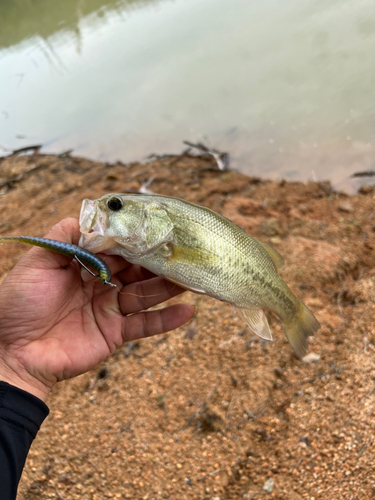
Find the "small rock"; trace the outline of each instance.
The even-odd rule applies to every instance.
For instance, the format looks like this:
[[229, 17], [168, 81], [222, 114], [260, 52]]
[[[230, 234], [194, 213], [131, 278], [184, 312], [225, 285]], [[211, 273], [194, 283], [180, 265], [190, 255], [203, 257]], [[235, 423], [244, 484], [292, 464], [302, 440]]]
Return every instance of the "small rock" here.
[[306, 355], [306, 356], [302, 358], [302, 362], [307, 363], [317, 362], [319, 361], [321, 357], [319, 354], [312, 352]]
[[274, 218], [268, 218], [270, 219], [265, 219], [260, 225], [258, 229], [260, 233], [266, 236], [273, 237], [278, 235], [282, 235], [284, 231], [283, 230], [281, 223], [278, 219]]
[[198, 413], [198, 421], [199, 425], [203, 431], [212, 432], [217, 432], [222, 430], [224, 422], [223, 418], [213, 409], [210, 408], [207, 403], [204, 403], [200, 409]]
[[110, 367], [108, 366], [103, 366], [97, 374], [97, 378], [99, 379], [103, 379], [107, 377], [108, 376], [110, 371]]
[[345, 200], [341, 202], [340, 202], [338, 207], [340, 211], [349, 213], [354, 211], [354, 209], [352, 205], [349, 200]]
[[278, 236], [273, 236], [275, 237], [271, 237], [270, 240], [271, 244], [276, 245], [277, 245], [281, 243], [281, 238]]
[[186, 338], [192, 341], [197, 333], [196, 327], [196, 323], [194, 320], [189, 326], [184, 336]]
[[316, 307], [320, 308], [323, 307], [323, 303], [322, 302], [319, 298], [312, 297], [308, 299], [305, 302], [308, 307]]
[[307, 437], [302, 437], [299, 439], [299, 443], [302, 444], [307, 445], [305, 446], [310, 446], [309, 438]]
[[269, 493], [272, 493], [274, 486], [274, 481], [272, 479], [268, 479], [270, 480], [267, 480], [263, 487], [263, 490]]
[[367, 195], [368, 194], [372, 193], [374, 190], [374, 186], [372, 185], [363, 185], [358, 189], [358, 193]]
[[125, 358], [128, 358], [132, 352], [137, 350], [140, 346], [140, 342], [134, 341], [129, 341], [131, 342], [127, 342], [123, 350], [123, 351]]

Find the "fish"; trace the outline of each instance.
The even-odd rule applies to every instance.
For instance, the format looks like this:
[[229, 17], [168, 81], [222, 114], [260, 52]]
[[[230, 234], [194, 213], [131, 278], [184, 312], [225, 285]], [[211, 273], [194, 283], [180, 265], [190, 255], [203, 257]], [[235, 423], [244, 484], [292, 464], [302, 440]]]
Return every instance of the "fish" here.
[[232, 304], [239, 315], [255, 334], [266, 340], [273, 340], [265, 311], [271, 311], [280, 319], [286, 336], [296, 355], [301, 358], [308, 350], [308, 337], [315, 334], [320, 325], [309, 309], [293, 294], [278, 272], [284, 263], [282, 256], [267, 244], [253, 237], [227, 218], [207, 208], [177, 198], [153, 194], [111, 193], [94, 200], [83, 199], [79, 221], [81, 234], [79, 245], [95, 253], [99, 252], [121, 256], [131, 263], [139, 265], [187, 290], [206, 295]]
[[[76, 259], [92, 276], [97, 277], [102, 284], [115, 287], [115, 284], [111, 283], [112, 277], [110, 269], [106, 263], [99, 257], [93, 253], [77, 245], [50, 239], [38, 237], [24, 236], [0, 236], [0, 242], [5, 240], [16, 241], [44, 248], [54, 252], [62, 254]], [[85, 266], [88, 265], [97, 271], [97, 276]]]

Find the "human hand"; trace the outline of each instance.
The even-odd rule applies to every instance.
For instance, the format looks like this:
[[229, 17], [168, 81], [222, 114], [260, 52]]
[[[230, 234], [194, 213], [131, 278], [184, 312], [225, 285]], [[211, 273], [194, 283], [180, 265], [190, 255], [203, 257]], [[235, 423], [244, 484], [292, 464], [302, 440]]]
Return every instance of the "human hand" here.
[[[185, 304], [178, 304], [153, 311], [143, 312], [147, 309], [183, 292], [181, 288], [168, 282], [137, 266], [130, 264], [120, 257], [112, 256], [104, 257], [112, 272], [112, 282], [123, 286], [120, 295], [117, 289], [103, 285], [98, 280], [82, 281], [79, 264], [68, 257], [35, 246], [24, 255], [0, 286], [0, 379], [29, 392], [45, 401], [50, 391], [56, 382], [76, 376], [89, 370], [112, 354], [122, 343], [172, 330], [182, 325], [194, 315], [194, 308]], [[78, 221], [74, 219], [65, 219], [54, 226], [47, 236], [51, 239], [77, 244], [80, 235]]]

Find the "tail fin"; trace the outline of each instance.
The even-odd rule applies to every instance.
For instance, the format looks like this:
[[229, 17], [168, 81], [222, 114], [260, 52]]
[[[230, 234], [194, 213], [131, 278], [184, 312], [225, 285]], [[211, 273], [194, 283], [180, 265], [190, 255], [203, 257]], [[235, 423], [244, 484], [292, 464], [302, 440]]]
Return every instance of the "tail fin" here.
[[289, 320], [282, 321], [284, 332], [288, 340], [296, 355], [301, 358], [306, 355], [308, 348], [307, 338], [314, 335], [316, 331], [320, 328], [320, 324], [306, 306], [302, 302], [297, 299], [297, 313]]

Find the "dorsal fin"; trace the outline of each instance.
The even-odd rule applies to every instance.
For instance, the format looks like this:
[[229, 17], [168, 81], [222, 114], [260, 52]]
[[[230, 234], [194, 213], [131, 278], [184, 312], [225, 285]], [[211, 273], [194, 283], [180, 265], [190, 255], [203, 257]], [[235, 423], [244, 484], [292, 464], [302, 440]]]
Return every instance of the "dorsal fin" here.
[[277, 270], [284, 266], [284, 260], [283, 258], [277, 251], [267, 244], [263, 242], [258, 240], [259, 242], [270, 256], [272, 259], [274, 263]]

